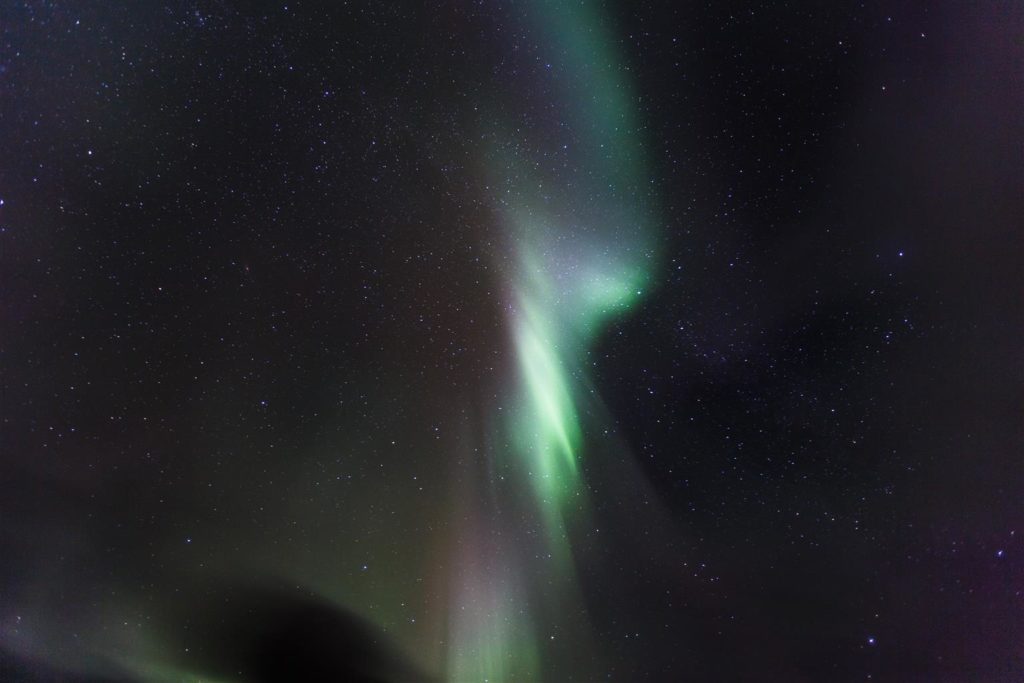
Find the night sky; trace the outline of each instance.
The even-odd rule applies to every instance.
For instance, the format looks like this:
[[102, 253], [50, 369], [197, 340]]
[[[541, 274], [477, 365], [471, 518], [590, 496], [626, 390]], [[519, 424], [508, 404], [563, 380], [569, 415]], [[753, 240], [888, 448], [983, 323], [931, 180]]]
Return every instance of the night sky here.
[[1024, 5], [1017, 2], [718, 2], [555, 0], [396, 2], [0, 2], [0, 681], [18, 682], [532, 681], [1018, 683], [1024, 679]]

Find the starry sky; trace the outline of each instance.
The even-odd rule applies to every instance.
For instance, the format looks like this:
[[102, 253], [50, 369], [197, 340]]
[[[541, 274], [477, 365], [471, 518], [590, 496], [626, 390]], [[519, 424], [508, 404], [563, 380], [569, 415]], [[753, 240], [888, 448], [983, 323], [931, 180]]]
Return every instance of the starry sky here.
[[13, 682], [534, 681], [1021, 682], [1024, 671], [1024, 6], [1014, 2], [682, 2], [659, 0], [149, 2], [132, 4], [5, 0], [0, 8], [0, 680]]

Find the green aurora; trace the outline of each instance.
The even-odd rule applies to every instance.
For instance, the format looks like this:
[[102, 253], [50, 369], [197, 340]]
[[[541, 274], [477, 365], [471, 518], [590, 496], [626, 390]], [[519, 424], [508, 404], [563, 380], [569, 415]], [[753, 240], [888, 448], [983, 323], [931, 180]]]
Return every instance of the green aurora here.
[[[538, 561], [515, 542], [479, 550], [493, 566], [483, 585], [459, 586], [453, 611], [460, 615], [449, 655], [449, 681], [535, 681], [543, 669], [536, 644], [540, 638], [528, 612], [530, 590], [514, 575], [540, 573], [540, 583], [564, 606], [577, 602], [569, 517], [584, 515], [587, 505], [582, 472], [585, 403], [593, 402], [586, 374], [588, 350], [606, 322], [633, 306], [642, 295], [654, 268], [652, 200], [643, 160], [641, 132], [631, 105], [635, 100], [598, 7], [591, 3], [542, 1], [531, 4], [531, 23], [547, 41], [552, 68], [548, 70], [574, 140], [572, 152], [539, 149], [528, 140], [508, 137], [513, 124], [506, 121], [485, 137], [500, 143], [487, 153], [487, 169], [495, 181], [497, 210], [509, 239], [512, 264], [508, 269], [508, 321], [516, 360], [515, 402], [496, 441], [508, 445], [494, 454], [520, 470], [545, 536], [541, 567], [520, 567]], [[545, 161], [560, 152], [571, 156], [580, 173], [544, 173]], [[470, 617], [463, 615], [467, 603], [477, 605]], [[587, 638], [578, 632], [573, 638], [582, 644]]]

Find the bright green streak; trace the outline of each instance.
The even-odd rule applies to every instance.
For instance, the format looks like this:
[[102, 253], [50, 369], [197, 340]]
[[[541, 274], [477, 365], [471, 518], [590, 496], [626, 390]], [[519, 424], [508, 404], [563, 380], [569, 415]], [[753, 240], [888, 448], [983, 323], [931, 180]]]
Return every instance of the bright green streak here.
[[[520, 395], [512, 426], [514, 454], [525, 463], [545, 519], [559, 526], [562, 505], [579, 493], [581, 445], [583, 432], [578, 406], [585, 370], [584, 365], [590, 340], [606, 319], [629, 308], [641, 295], [646, 273], [635, 268], [592, 267], [598, 256], [583, 253], [584, 262], [570, 277], [556, 279], [548, 274], [548, 266], [535, 264], [522, 246], [519, 256], [529, 274], [517, 280], [515, 311], [511, 323], [519, 371]], [[558, 536], [558, 530], [550, 528], [549, 533]]]
[[[511, 141], [494, 158], [496, 174], [503, 178], [505, 217], [513, 237], [516, 263], [511, 280], [514, 294], [513, 339], [519, 366], [520, 396], [511, 427], [517, 457], [526, 464], [545, 519], [559, 527], [565, 503], [579, 495], [582, 430], [580, 414], [588, 348], [607, 320], [631, 307], [641, 297], [653, 268], [650, 182], [646, 182], [643, 149], [624, 69], [594, 3], [539, 0], [533, 6], [537, 30], [551, 42], [552, 77], [558, 85], [572, 133], [572, 151], [558, 150], [529, 154], [520, 140]], [[544, 156], [570, 154], [579, 171], [566, 178], [561, 168], [546, 176]], [[553, 538], [561, 535], [557, 529], [548, 528]]]
[[526, 423], [520, 428], [527, 429], [533, 424], [533, 444], [517, 444], [521, 448], [526, 447], [535, 457], [539, 489], [547, 496], [565, 493], [568, 486], [574, 482], [577, 474], [576, 453], [580, 439], [580, 430], [568, 379], [557, 353], [557, 339], [553, 327], [540, 308], [525, 298], [519, 303], [524, 316], [517, 323], [514, 333], [521, 374], [526, 390], [528, 407]]
[[510, 259], [504, 262], [511, 338], [515, 355], [515, 396], [498, 442], [510, 444], [504, 455], [531, 497], [546, 556], [538, 559], [527, 550], [499, 544], [494, 552], [496, 564], [521, 568], [522, 594], [494, 576], [462, 585], [448, 673], [453, 681], [533, 681], [542, 671], [546, 624], [535, 624], [525, 612], [532, 600], [552, 601], [572, 611], [576, 594], [569, 532], [572, 519], [586, 514], [584, 434], [596, 402], [588, 385], [589, 348], [608, 321], [632, 307], [643, 294], [654, 266], [652, 196], [634, 103], [624, 76], [627, 71], [592, 1], [536, 0], [529, 6], [534, 38], [546, 48], [541, 59], [553, 67], [541, 75], [556, 92], [550, 105], [562, 115], [566, 140], [552, 138], [550, 129], [536, 137], [556, 146], [546, 150], [517, 122], [497, 115], [487, 138], [494, 144], [486, 153], [498, 210], [509, 239]]

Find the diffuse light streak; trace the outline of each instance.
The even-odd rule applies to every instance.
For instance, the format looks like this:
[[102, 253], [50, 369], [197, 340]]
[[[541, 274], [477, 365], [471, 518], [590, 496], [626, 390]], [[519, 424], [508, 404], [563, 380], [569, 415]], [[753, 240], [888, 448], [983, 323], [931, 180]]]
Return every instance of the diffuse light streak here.
[[[507, 446], [489, 455], [517, 472], [516, 500], [493, 498], [496, 508], [516, 509], [527, 530], [515, 535], [494, 521], [501, 515], [491, 515], [493, 542], [472, 544], [487, 571], [456, 579], [453, 609], [456, 624], [448, 672], [451, 680], [530, 681], [545, 670], [538, 616], [527, 613], [540, 604], [583, 613], [575, 583], [571, 537], [572, 518], [586, 514], [584, 433], [588, 384], [585, 369], [589, 347], [607, 319], [628, 309], [642, 294], [652, 268], [650, 194], [628, 88], [593, 3], [539, 1], [530, 6], [535, 32], [549, 43], [545, 52], [559, 57], [552, 77], [575, 144], [554, 152], [574, 162], [545, 175], [540, 157], [549, 157], [516, 134], [491, 133], [496, 146], [487, 151], [488, 166], [496, 182], [496, 205], [508, 235], [513, 264], [506, 268], [510, 335], [516, 359], [515, 398], [512, 410], [502, 412], [504, 432], [493, 440]], [[517, 130], [499, 121], [496, 130]]]

